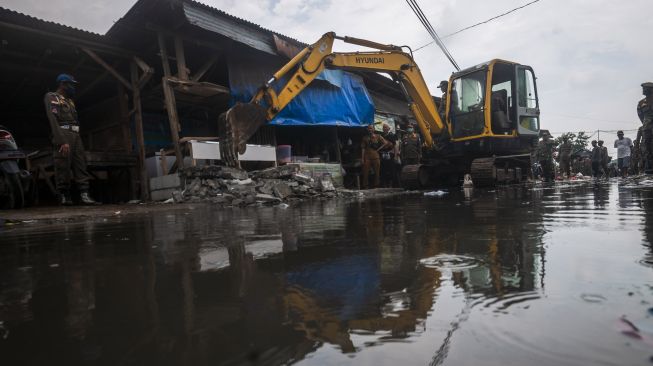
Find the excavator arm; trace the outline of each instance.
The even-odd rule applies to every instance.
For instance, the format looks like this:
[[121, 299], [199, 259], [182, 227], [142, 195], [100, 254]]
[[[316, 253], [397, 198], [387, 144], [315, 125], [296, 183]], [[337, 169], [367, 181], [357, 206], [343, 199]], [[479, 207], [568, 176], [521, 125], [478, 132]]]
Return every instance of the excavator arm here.
[[[271, 79], [261, 87], [248, 104], [238, 104], [220, 116], [219, 125], [221, 140], [221, 153], [223, 160], [229, 165], [236, 165], [238, 153], [244, 153], [247, 141], [263, 124], [272, 119], [284, 108], [326, 68], [387, 73], [401, 85], [417, 122], [426, 146], [434, 147], [433, 137], [441, 134], [446, 129], [438, 113], [437, 109], [422, 75], [413, 58], [400, 47], [349, 37], [339, 37], [331, 32], [323, 35], [318, 41], [304, 49], [273, 75]], [[379, 51], [344, 53], [332, 53], [332, 46], [336, 39], [352, 44], [376, 49]], [[276, 85], [285, 81], [282, 86]]]

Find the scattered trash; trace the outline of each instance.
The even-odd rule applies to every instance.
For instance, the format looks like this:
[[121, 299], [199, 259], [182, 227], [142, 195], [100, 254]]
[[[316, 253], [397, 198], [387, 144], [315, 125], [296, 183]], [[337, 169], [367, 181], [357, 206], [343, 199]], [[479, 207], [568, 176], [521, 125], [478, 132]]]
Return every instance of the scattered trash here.
[[117, 215], [121, 214], [121, 211], [115, 211], [114, 214]]
[[166, 204], [169, 204], [174, 203], [174, 199], [172, 198], [170, 198], [166, 200], [162, 203]]
[[59, 266], [59, 264], [57, 263], [52, 263], [54, 264], [50, 264], [49, 267], [54, 268], [60, 267]]
[[131, 200], [126, 203], [128, 204], [140, 204], [141, 202], [141, 200], [133, 199], [135, 200]]
[[441, 197], [449, 193], [441, 190], [437, 190], [437, 191], [426, 192], [425, 191], [424, 196], [431, 197]]

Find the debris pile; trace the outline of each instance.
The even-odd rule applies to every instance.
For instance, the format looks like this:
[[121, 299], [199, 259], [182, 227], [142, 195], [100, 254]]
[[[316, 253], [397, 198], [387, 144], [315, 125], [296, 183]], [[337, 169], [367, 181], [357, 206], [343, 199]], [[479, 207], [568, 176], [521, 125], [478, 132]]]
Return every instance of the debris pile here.
[[188, 202], [210, 202], [227, 206], [273, 205], [310, 199], [328, 199], [336, 197], [338, 193], [330, 176], [326, 175], [316, 180], [309, 176], [301, 173], [297, 165], [285, 165], [249, 173], [239, 169], [221, 166], [191, 167], [184, 169], [180, 174], [184, 183], [182, 189], [172, 192], [172, 199], [175, 203]]

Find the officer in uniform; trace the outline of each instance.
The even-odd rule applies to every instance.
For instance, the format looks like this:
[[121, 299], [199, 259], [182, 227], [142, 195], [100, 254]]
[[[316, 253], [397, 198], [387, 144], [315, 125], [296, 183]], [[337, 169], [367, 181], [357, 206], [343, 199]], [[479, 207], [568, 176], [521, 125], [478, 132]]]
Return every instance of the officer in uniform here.
[[438, 112], [442, 120], [444, 121], [446, 112], [447, 90], [448, 92], [448, 81], [444, 80], [442, 81], [441, 81], [438, 87], [441, 90], [442, 94], [441, 100], [438, 108]]
[[568, 178], [570, 178], [571, 174], [571, 165], [572, 145], [567, 135], [562, 135], [562, 142], [558, 150], [558, 157], [560, 165], [561, 176]]
[[638, 102], [637, 111], [639, 117], [642, 124], [642, 156], [644, 164], [645, 173], [649, 174], [653, 173], [653, 82], [646, 82], [642, 84], [644, 98]]
[[69, 74], [60, 74], [57, 78], [57, 91], [46, 93], [44, 100], [46, 111], [51, 128], [54, 148], [53, 153], [56, 185], [59, 195], [58, 200], [61, 205], [72, 205], [72, 200], [70, 194], [70, 180], [74, 180], [80, 193], [80, 199], [83, 204], [97, 204], [88, 194], [90, 176], [87, 171], [84, 148], [79, 132], [79, 123], [75, 104], [72, 99], [75, 93], [76, 80]]
[[604, 141], [599, 139], [598, 144], [599, 149], [600, 147], [601, 153], [601, 169], [603, 170], [603, 174], [605, 178], [609, 178], [610, 176], [610, 172], [608, 166], [608, 164], [610, 159], [607, 147], [605, 146], [604, 145]]
[[542, 140], [538, 142], [537, 151], [537, 158], [542, 169], [543, 173], [543, 180], [547, 182], [555, 179], [555, 174], [553, 160], [553, 156], [554, 142], [550, 139], [551, 135], [549, 133], [545, 132], [542, 137]]
[[412, 165], [419, 164], [421, 156], [421, 141], [419, 135], [414, 131], [414, 126], [410, 125], [407, 128], [407, 134], [402, 138], [401, 152], [402, 156], [401, 157], [402, 163], [405, 167], [405, 165]]
[[[362, 176], [363, 180], [362, 185], [363, 189], [378, 188], [380, 184], [381, 165], [379, 152], [390, 144], [380, 135], [376, 133], [375, 130], [374, 125], [368, 125], [368, 134], [363, 137], [361, 145], [362, 149]], [[374, 169], [375, 179], [372, 188], [368, 181], [370, 169]]]

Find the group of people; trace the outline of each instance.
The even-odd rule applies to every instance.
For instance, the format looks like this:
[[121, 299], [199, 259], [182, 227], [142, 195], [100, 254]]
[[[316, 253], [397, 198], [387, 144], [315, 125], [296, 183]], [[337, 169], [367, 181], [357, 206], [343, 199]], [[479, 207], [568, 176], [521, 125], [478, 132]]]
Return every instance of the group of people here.
[[[592, 147], [590, 156], [586, 158], [578, 156], [573, 160], [573, 145], [566, 134], [562, 136], [560, 145], [556, 148], [555, 143], [548, 132], [544, 132], [542, 140], [538, 144], [535, 153], [536, 159], [541, 169], [540, 176], [545, 181], [553, 181], [556, 177], [556, 171], [554, 161], [554, 153], [557, 149], [557, 160], [559, 164], [559, 176], [563, 178], [571, 178], [572, 172], [577, 173], [591, 174], [594, 177], [608, 177], [612, 176], [609, 164], [611, 158], [606, 147], [603, 140], [593, 140], [591, 143]], [[633, 151], [634, 145], [631, 139], [624, 136], [624, 131], [618, 131], [614, 146], [617, 150], [617, 164], [618, 174], [622, 176], [627, 176], [631, 163], [631, 156]]]
[[[392, 132], [389, 125], [383, 124], [383, 131], [379, 133], [375, 129], [374, 125], [368, 125], [367, 134], [363, 137], [361, 145], [362, 151], [361, 155], [362, 169], [362, 189], [381, 187], [388, 187], [399, 186], [399, 178], [403, 165], [418, 164], [421, 156], [421, 140], [419, 136], [415, 131], [413, 125], [408, 125], [401, 139], [396, 134]], [[374, 175], [374, 181], [370, 184], [369, 177], [372, 172]]]
[[[642, 125], [638, 131], [637, 137], [634, 142], [629, 138], [624, 136], [624, 131], [618, 131], [614, 146], [617, 151], [617, 159], [616, 170], [610, 167], [610, 158], [607, 148], [602, 140], [591, 141], [592, 147], [589, 157], [577, 156], [573, 157], [573, 146], [568, 137], [563, 135], [560, 145], [557, 149], [558, 155], [557, 159], [560, 167], [560, 177], [571, 177], [572, 171], [590, 174], [594, 177], [609, 177], [615, 175], [626, 176], [631, 172], [642, 172], [653, 175], [653, 82], [647, 82], [642, 84], [644, 98], [637, 103], [637, 113]], [[554, 160], [554, 153], [556, 149], [555, 143], [548, 132], [544, 132], [542, 139], [538, 143], [534, 153], [535, 159], [540, 167], [542, 178], [546, 181], [553, 180], [556, 176]]]

